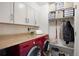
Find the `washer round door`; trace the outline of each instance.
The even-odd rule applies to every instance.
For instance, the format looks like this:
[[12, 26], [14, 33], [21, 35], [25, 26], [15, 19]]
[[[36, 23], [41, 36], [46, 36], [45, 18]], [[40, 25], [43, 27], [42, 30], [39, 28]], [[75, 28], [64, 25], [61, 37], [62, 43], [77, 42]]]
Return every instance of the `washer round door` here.
[[28, 56], [41, 56], [41, 51], [40, 47], [36, 46], [32, 47], [27, 55]]
[[46, 52], [49, 48], [49, 41], [47, 39], [44, 43], [44, 47], [42, 48], [44, 48], [44, 52]]

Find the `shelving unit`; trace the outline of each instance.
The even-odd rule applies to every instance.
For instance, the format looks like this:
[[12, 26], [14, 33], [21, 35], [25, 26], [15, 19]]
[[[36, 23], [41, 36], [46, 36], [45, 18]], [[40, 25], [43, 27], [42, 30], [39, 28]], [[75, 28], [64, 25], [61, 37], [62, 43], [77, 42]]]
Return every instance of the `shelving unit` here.
[[48, 12], [50, 13], [58, 11], [63, 11], [67, 9], [76, 9], [74, 8], [70, 7], [72, 8], [66, 8], [60, 9], [53, 11]]
[[[54, 13], [54, 15], [55, 17], [52, 18], [52, 17], [49, 18], [49, 27], [50, 29], [49, 29], [49, 33], [50, 31], [54, 31], [49, 34], [52, 36], [51, 38], [49, 38], [50, 39], [50, 45], [54, 47], [54, 46], [58, 48], [63, 49], [63, 51], [65, 50], [66, 51], [68, 50], [68, 51], [72, 51], [68, 53], [71, 53], [72, 55], [74, 54], [74, 46], [72, 47], [66, 45], [66, 44], [64, 40], [63, 41], [59, 38], [59, 36], [58, 36], [60, 32], [59, 31], [60, 31], [60, 28], [59, 27], [62, 25], [60, 23], [65, 22], [65, 21], [69, 21], [72, 22], [72, 26], [74, 27], [74, 15], [75, 15], [75, 8], [63, 8], [63, 9], [55, 10], [55, 11], [50, 11], [49, 13], [51, 13], [51, 14]], [[72, 16], [69, 15], [69, 16], [65, 16], [65, 10], [68, 10], [69, 9], [69, 10], [72, 10], [72, 12], [69, 12], [72, 13]], [[56, 17], [56, 12], [62, 11], [63, 12], [63, 14], [60, 13], [60, 15], [58, 15], [58, 18]], [[74, 43], [73, 44], [70, 43], [71, 46], [74, 45]], [[55, 35], [56, 38], [52, 38]], [[62, 18], [61, 15], [62, 15]], [[52, 35], [53, 32], [53, 35]], [[53, 40], [55, 40], [53, 41]], [[54, 42], [54, 41], [56, 41]], [[62, 42], [64, 42], [62, 43]], [[52, 28], [52, 29], [51, 28]], [[61, 41], [61, 42], [60, 41]], [[59, 42], [60, 42], [60, 43]], [[64, 45], [65, 44], [65, 45]], [[73, 54], [72, 53], [73, 53]]]
[[57, 20], [64, 21], [66, 19], [74, 19], [74, 16], [69, 16], [71, 17], [66, 17], [60, 18], [50, 19], [49, 22], [52, 22]]
[[[55, 13], [54, 14], [53, 16], [55, 17], [50, 19], [49, 17], [49, 21], [57, 20], [64, 19], [68, 19], [72, 18], [70, 19], [74, 18], [75, 12], [75, 8], [64, 8], [66, 9], [61, 9], [49, 12], [49, 14]], [[65, 11], [69, 9], [70, 10], [72, 10], [71, 14], [72, 12], [72, 16], [65, 16]], [[61, 11], [63, 12], [62, 17], [56, 18], [56, 12], [58, 12]], [[59, 16], [60, 16], [60, 15], [59, 14]]]

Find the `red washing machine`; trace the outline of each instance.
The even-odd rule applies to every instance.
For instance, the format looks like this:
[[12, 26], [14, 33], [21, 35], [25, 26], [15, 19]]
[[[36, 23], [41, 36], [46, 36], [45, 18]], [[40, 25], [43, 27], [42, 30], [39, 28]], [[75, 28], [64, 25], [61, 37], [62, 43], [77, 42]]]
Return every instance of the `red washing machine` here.
[[48, 46], [47, 42], [48, 44], [48, 35], [48, 34], [41, 37], [36, 39], [36, 44], [40, 46], [41, 48], [41, 55], [44, 56], [43, 52], [45, 52], [48, 48], [47, 44]]
[[43, 54], [45, 43], [48, 39], [48, 35], [44, 35], [44, 36], [39, 37], [35, 39], [33, 39], [29, 41], [27, 41], [23, 43], [17, 45], [9, 48], [7, 50], [8, 54], [7, 55], [11, 56], [9, 55], [14, 56], [40, 56], [45, 54]]
[[33, 40], [31, 40], [20, 44], [9, 48], [7, 50], [8, 54], [6, 55], [13, 56], [37, 56], [41, 55], [41, 49], [39, 45], [37, 45], [35, 39]]
[[44, 39], [43, 42], [42, 54], [42, 56], [46, 56], [43, 54], [46, 53], [46, 52], [49, 48], [49, 39], [48, 35], [46, 35], [42, 38]]
[[36, 45], [36, 40], [35, 39], [21, 44], [19, 45], [21, 46], [20, 53], [21, 51], [20, 55], [25, 56], [37, 56], [41, 55], [41, 49], [39, 45], [37, 43]]

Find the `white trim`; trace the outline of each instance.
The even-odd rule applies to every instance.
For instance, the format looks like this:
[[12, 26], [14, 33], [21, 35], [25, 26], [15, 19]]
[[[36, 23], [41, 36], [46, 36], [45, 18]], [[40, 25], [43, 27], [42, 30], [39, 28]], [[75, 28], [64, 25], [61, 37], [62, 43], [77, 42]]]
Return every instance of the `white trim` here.
[[[31, 56], [30, 55], [34, 49], [38, 47], [39, 46], [35, 46], [33, 47], [32, 47], [27, 55], [27, 56]], [[39, 56], [41, 54], [39, 51]]]
[[[44, 41], [44, 47], [42, 48], [44, 48], [46, 43], [48, 40], [48, 39]], [[47, 49], [48, 51], [49, 49], [49, 43]]]

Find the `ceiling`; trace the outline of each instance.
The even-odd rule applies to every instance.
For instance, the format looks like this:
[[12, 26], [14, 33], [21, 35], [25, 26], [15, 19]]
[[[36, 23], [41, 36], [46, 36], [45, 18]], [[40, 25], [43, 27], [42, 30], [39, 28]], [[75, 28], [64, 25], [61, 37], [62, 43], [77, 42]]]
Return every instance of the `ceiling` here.
[[37, 2], [36, 1], [37, 5], [41, 6], [47, 4], [49, 2]]

